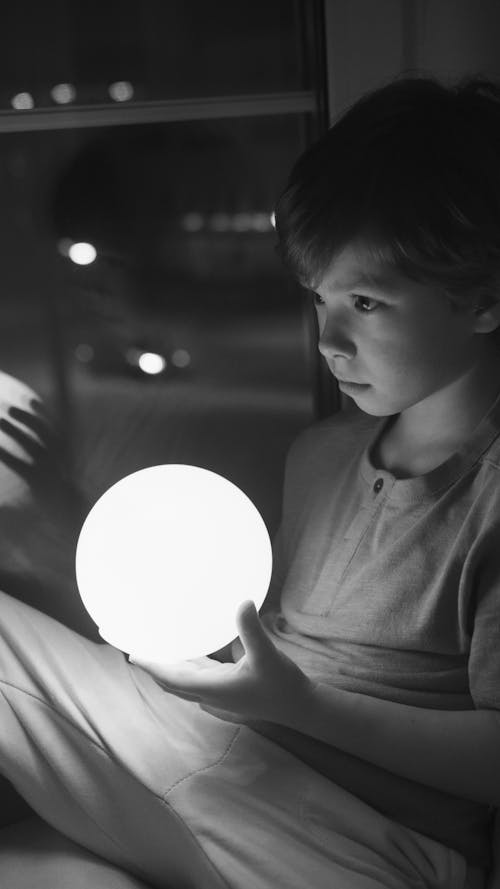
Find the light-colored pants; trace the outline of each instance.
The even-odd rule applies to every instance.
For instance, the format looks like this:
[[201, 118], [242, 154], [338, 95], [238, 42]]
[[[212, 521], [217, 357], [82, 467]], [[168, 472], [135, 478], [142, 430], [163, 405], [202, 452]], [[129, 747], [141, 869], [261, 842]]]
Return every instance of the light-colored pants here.
[[123, 654], [109, 646], [92, 643], [37, 611], [0, 592], [0, 770], [48, 823], [86, 848], [159, 887], [261, 889], [463, 889], [467, 870], [463, 857], [432, 840], [391, 821], [247, 727], [218, 720], [195, 705], [166, 693], [142, 670], [128, 663]]

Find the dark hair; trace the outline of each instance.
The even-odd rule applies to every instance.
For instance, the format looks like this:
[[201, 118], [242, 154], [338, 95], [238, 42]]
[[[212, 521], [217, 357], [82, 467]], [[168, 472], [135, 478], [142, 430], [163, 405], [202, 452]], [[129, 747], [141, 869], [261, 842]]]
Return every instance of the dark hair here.
[[411, 278], [441, 286], [460, 302], [474, 298], [486, 306], [491, 302], [500, 281], [500, 88], [487, 80], [469, 79], [449, 88], [430, 78], [416, 77], [397, 80], [361, 98], [330, 129], [297, 160], [275, 210], [279, 252], [286, 265], [305, 287], [316, 288], [335, 255], [353, 239], [361, 239], [377, 258]]

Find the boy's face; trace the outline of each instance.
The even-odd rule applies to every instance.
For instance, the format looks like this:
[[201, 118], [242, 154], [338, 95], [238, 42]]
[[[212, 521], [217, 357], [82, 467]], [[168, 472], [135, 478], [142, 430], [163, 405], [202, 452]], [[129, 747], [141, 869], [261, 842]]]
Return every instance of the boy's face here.
[[440, 289], [418, 283], [377, 262], [362, 245], [352, 242], [335, 258], [316, 291], [316, 305], [320, 333], [319, 348], [342, 391], [353, 399], [362, 411], [377, 416], [387, 416], [399, 413], [429, 398], [467, 373], [479, 359], [485, 345], [484, 337], [476, 332], [476, 316], [472, 308], [457, 308]]

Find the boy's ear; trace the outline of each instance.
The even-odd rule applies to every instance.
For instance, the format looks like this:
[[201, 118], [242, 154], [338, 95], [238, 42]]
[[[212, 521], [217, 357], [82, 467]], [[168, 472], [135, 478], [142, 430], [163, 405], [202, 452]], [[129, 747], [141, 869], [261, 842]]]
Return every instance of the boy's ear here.
[[487, 306], [481, 305], [476, 306], [474, 310], [475, 324], [475, 333], [490, 333], [497, 329], [500, 325], [500, 301], [490, 299]]

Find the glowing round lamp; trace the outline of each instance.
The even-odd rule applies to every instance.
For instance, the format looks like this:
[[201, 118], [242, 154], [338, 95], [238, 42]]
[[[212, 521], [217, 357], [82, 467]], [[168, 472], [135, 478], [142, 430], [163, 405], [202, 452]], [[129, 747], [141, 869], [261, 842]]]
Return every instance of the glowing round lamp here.
[[254, 504], [238, 487], [216, 473], [191, 465], [170, 464], [150, 467], [131, 474], [113, 485], [94, 505], [83, 524], [76, 550], [76, 577], [83, 604], [98, 627], [100, 636], [114, 646], [139, 659], [164, 663], [195, 658], [215, 652], [238, 635], [235, 619], [237, 608], [244, 600], [253, 600], [257, 609], [261, 607], [268, 589], [272, 567], [272, 549], [266, 526]]

